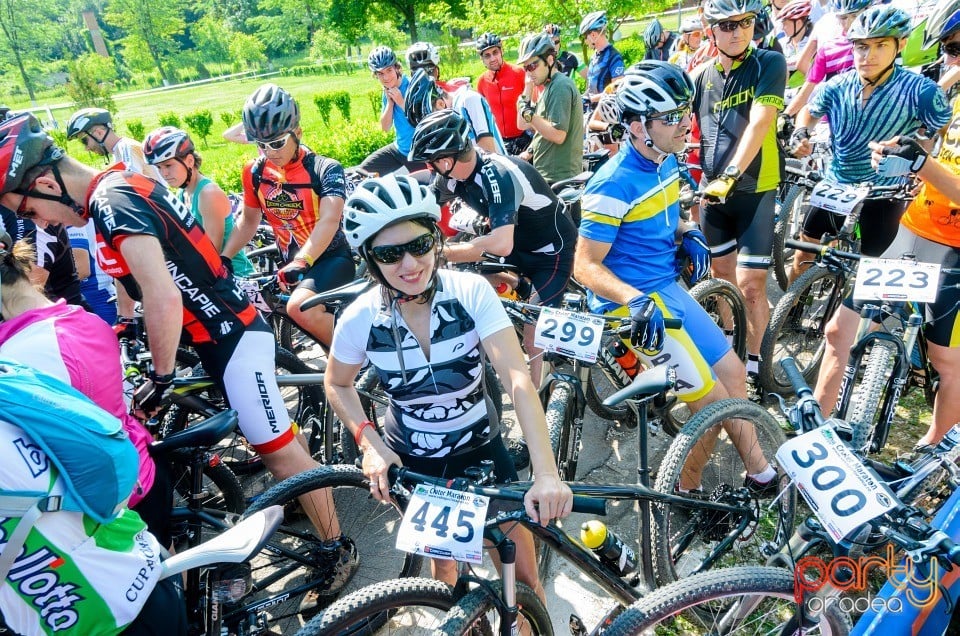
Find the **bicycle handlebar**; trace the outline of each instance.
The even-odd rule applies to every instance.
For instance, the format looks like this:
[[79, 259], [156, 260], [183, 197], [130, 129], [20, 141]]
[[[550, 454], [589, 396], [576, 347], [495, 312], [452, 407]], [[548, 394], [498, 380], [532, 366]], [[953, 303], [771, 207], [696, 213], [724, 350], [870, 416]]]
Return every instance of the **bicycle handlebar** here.
[[[522, 503], [526, 492], [529, 488], [530, 484], [512, 484], [508, 487], [483, 486], [475, 483], [468, 477], [455, 478], [455, 479], [436, 477], [415, 472], [407, 468], [393, 465], [387, 470], [391, 485], [399, 482], [420, 483], [487, 496], [491, 498]], [[596, 515], [606, 515], [606, 499], [574, 494], [572, 512]]]
[[799, 369], [795, 361], [792, 357], [787, 357], [780, 361], [781, 366], [786, 376], [788, 381], [794, 389], [796, 394], [800, 397], [813, 393]]
[[844, 259], [860, 261], [861, 256], [860, 254], [838, 250], [828, 245], [787, 239], [784, 244], [791, 248], [823, 256], [833, 256]]

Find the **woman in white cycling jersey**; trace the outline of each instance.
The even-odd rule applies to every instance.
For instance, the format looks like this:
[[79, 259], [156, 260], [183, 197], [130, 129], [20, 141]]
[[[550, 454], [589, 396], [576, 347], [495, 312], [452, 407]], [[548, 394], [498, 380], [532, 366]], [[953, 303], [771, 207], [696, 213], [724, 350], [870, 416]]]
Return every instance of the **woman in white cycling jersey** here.
[[[388, 176], [363, 182], [347, 201], [343, 227], [351, 246], [361, 254], [378, 285], [349, 306], [336, 327], [324, 383], [335, 412], [354, 434], [363, 452], [363, 471], [371, 480], [371, 494], [380, 501], [389, 499], [388, 466], [401, 465], [426, 474], [455, 478], [484, 460], [493, 460], [498, 483], [517, 479], [517, 474], [500, 435], [499, 426], [483, 382], [483, 359], [488, 356], [512, 400], [531, 455], [534, 484], [524, 499], [528, 515], [544, 524], [570, 514], [572, 491], [560, 481], [547, 435], [545, 418], [511, 323], [491, 286], [481, 276], [438, 268], [443, 239], [437, 227], [439, 208], [432, 193], [409, 176]], [[383, 437], [365, 417], [353, 380], [366, 360], [374, 366], [390, 399]], [[532, 535], [518, 526], [509, 531], [517, 544], [517, 578], [544, 596], [538, 576]], [[434, 576], [451, 584], [456, 580], [456, 562], [433, 560]]]

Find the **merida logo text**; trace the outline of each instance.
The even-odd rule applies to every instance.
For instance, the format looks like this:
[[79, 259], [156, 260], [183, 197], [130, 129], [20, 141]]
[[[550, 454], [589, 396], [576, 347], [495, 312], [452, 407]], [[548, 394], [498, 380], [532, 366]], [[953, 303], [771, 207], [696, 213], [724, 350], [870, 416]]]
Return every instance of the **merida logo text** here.
[[269, 393], [262, 372], [256, 372], [255, 376], [257, 383], [261, 401], [265, 411], [272, 433], [280, 433], [274, 410], [271, 404]]

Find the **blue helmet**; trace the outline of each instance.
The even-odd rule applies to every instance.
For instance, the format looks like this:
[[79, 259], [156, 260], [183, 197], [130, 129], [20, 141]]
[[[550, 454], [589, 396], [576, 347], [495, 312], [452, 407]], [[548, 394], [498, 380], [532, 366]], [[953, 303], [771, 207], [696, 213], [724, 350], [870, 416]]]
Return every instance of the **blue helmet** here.
[[584, 36], [591, 31], [605, 29], [608, 23], [606, 12], [601, 10], [602, 11], [595, 11], [588, 14], [584, 17], [579, 26], [579, 36]]
[[859, 12], [870, 6], [872, 0], [831, 0], [831, 9], [833, 13], [842, 15]]
[[949, 37], [960, 29], [960, 0], [947, 0], [939, 3], [927, 19], [924, 32], [922, 45], [925, 50], [937, 42]]
[[648, 50], [657, 47], [659, 44], [664, 30], [659, 20], [655, 19], [647, 26], [644, 32], [643, 37], [644, 42]]
[[898, 39], [907, 37], [911, 31], [911, 17], [904, 11], [888, 5], [878, 5], [870, 8], [860, 14], [848, 30], [847, 37], [850, 41], [874, 38], [892, 37]]

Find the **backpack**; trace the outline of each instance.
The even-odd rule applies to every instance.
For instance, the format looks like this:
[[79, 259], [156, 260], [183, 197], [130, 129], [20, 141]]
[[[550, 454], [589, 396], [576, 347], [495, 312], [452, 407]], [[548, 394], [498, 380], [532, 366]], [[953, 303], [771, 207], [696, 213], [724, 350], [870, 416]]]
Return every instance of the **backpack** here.
[[55, 378], [9, 360], [0, 360], [0, 418], [24, 430], [34, 443], [42, 449], [64, 483], [64, 495], [52, 497], [48, 492], [0, 490], [0, 516], [21, 519], [8, 538], [0, 558], [0, 587], [4, 584], [7, 574], [18, 556], [30, 530], [44, 512], [66, 511], [81, 512], [99, 523], [109, 523], [122, 511], [137, 479], [139, 463], [138, 451], [130, 441], [119, 420], [102, 410], [77, 390]]

